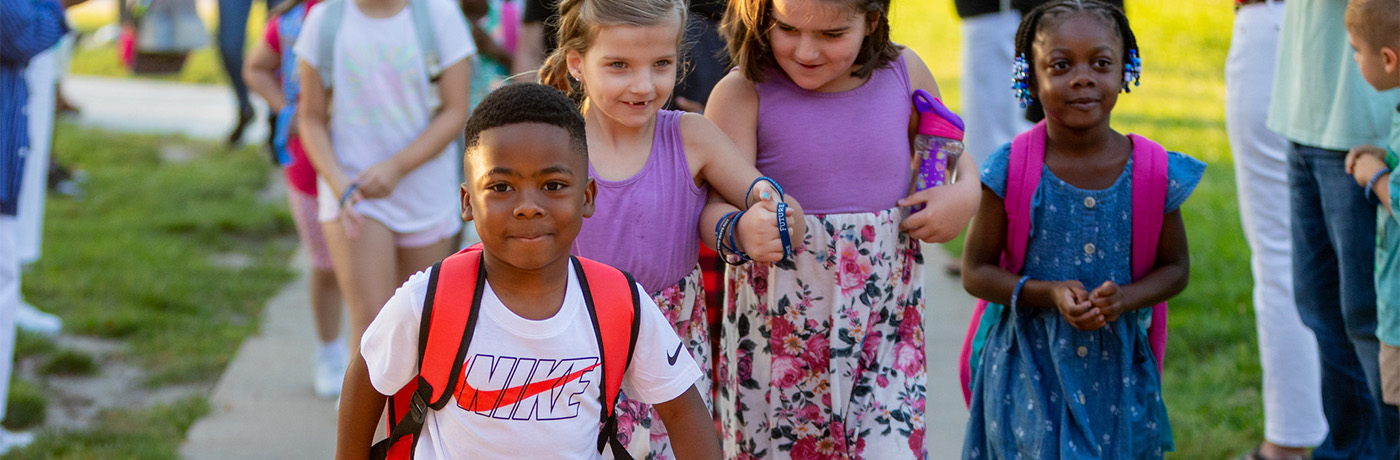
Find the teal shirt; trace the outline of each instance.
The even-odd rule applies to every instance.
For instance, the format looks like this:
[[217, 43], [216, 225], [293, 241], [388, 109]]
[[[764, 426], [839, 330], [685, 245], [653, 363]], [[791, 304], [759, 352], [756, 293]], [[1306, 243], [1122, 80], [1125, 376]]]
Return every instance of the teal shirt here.
[[[1378, 320], [1376, 332], [1379, 339], [1388, 345], [1400, 347], [1400, 220], [1383, 207], [1378, 207], [1377, 216], [1378, 221], [1375, 275], [1375, 281], [1378, 315]], [[1386, 163], [1394, 172], [1389, 175], [1388, 183], [1391, 209], [1400, 210], [1400, 171], [1396, 171], [1400, 163], [1400, 120], [1400, 106], [1396, 106], [1393, 113], [1386, 159]]]
[[1279, 44], [1274, 86], [1267, 126], [1291, 141], [1310, 146], [1344, 151], [1363, 144], [1380, 145], [1386, 140], [1390, 112], [1400, 100], [1400, 90], [1378, 92], [1366, 83], [1353, 56], [1344, 22], [1344, 15], [1348, 2], [1335, 0], [1289, 0], [1286, 4], [1285, 16]]

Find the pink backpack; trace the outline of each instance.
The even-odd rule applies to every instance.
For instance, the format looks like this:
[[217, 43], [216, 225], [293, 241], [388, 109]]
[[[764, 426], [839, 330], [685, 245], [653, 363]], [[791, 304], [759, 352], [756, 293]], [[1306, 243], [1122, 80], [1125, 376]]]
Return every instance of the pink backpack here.
[[[1168, 181], [1167, 166], [1168, 158], [1166, 150], [1154, 141], [1129, 133], [1133, 148], [1132, 201], [1132, 274], [1134, 279], [1141, 278], [1153, 268], [1164, 216]], [[1000, 266], [1013, 273], [1019, 273], [1023, 267], [1030, 236], [1032, 199], [1039, 184], [1044, 162], [1046, 126], [1044, 120], [1013, 140], [1010, 151], [1004, 204], [1008, 222], [1007, 240]], [[984, 318], [989, 302], [979, 299], [970, 323], [960, 356], [960, 376], [965, 402], [970, 405], [973, 359], [978, 359], [991, 325], [995, 323], [996, 317]], [[1153, 306], [1152, 323], [1148, 331], [1149, 341], [1161, 372], [1167, 336], [1167, 303]]]

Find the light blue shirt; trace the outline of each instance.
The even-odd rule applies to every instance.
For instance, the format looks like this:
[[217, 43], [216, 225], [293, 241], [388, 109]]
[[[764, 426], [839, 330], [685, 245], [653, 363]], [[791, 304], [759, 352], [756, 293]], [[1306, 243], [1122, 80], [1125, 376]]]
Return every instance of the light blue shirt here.
[[[1377, 245], [1376, 249], [1375, 282], [1378, 316], [1376, 334], [1381, 341], [1389, 345], [1400, 347], [1400, 220], [1383, 207], [1378, 207], [1377, 216]], [[1400, 166], [1400, 106], [1396, 106], [1392, 115], [1391, 131], [1387, 148], [1386, 163], [1394, 171]], [[1390, 209], [1400, 209], [1400, 172], [1393, 172], [1389, 176], [1388, 184], [1377, 184], [1376, 187], [1389, 186]]]
[[1400, 90], [1378, 92], [1365, 81], [1353, 56], [1344, 21], [1347, 2], [1335, 0], [1288, 0], [1286, 6], [1284, 22], [1280, 39], [1272, 99], [1267, 126], [1295, 143], [1332, 150], [1346, 150], [1362, 144], [1381, 145], [1387, 137], [1390, 113], [1400, 99]]

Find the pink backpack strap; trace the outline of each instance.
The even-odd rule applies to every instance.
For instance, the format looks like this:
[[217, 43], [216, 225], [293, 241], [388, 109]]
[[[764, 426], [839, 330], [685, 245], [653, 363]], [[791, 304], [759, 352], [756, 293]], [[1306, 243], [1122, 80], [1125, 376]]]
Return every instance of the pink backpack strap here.
[[[1031, 211], [1034, 194], [1039, 185], [1044, 163], [1046, 132], [1045, 122], [1041, 121], [1029, 130], [1020, 134], [1013, 139], [1008, 159], [1007, 183], [1005, 189], [1004, 206], [1008, 224], [1005, 248], [1001, 262], [1003, 268], [1013, 273], [1019, 273], [1023, 265], [1029, 241], [1032, 217]], [[970, 405], [971, 389], [971, 361], [982, 318], [988, 305], [987, 301], [979, 299], [972, 316], [960, 355], [960, 379], [966, 404]]]
[[[1133, 169], [1132, 276], [1135, 281], [1146, 275], [1155, 265], [1155, 259], [1164, 218], [1168, 184], [1168, 152], [1157, 143], [1141, 136], [1129, 134], [1133, 147], [1134, 165]], [[1164, 302], [1153, 307], [1151, 326], [1148, 331], [1149, 342], [1156, 358], [1159, 374], [1163, 366], [1167, 336], [1167, 304]]]

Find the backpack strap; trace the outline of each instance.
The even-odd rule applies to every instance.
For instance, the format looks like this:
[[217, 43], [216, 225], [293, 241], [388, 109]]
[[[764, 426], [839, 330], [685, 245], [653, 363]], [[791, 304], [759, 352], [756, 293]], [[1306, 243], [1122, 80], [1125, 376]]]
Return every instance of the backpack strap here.
[[346, 0], [325, 0], [317, 7], [325, 10], [317, 31], [318, 36], [317, 45], [317, 72], [321, 78], [324, 88], [329, 91], [333, 85], [333, 75], [335, 51], [335, 41], [343, 19]]
[[[436, 84], [443, 71], [437, 37], [428, 0], [407, 0], [416, 36], [424, 62], [424, 68], [430, 83], [430, 100], [437, 101]], [[317, 70], [322, 78], [323, 87], [331, 90], [333, 78], [335, 41], [343, 19], [345, 8], [345, 0], [325, 0], [326, 10], [318, 30]], [[436, 110], [438, 102], [430, 102], [430, 112]]]
[[424, 70], [429, 82], [428, 87], [428, 114], [435, 114], [441, 106], [441, 101], [438, 83], [443, 71], [435, 26], [432, 20], [432, 14], [429, 2], [434, 0], [407, 0], [413, 22], [415, 33], [424, 62]]
[[481, 266], [481, 252], [478, 245], [459, 252], [435, 264], [431, 271], [419, 327], [418, 374], [413, 381], [390, 398], [388, 424], [389, 436], [372, 447], [370, 459], [396, 458], [411, 459], [428, 410], [441, 410], [449, 401], [459, 375], [477, 318], [485, 280], [485, 271]]
[[639, 296], [634, 279], [626, 272], [589, 259], [573, 257], [575, 271], [579, 276], [585, 302], [589, 311], [600, 348], [604, 391], [600, 395], [602, 406], [598, 449], [601, 454], [606, 445], [612, 446], [614, 458], [618, 460], [631, 460], [631, 456], [617, 438], [617, 419], [615, 411], [621, 384], [635, 349], [639, 326]]
[[[1046, 135], [1046, 123], [1042, 120], [1029, 130], [1018, 135], [1012, 141], [1008, 159], [1007, 181], [1004, 200], [1004, 207], [1007, 220], [1007, 236], [1001, 262], [1003, 268], [1013, 273], [1019, 273], [1023, 267], [1031, 230], [1033, 199], [1043, 171]], [[1002, 312], [1000, 305], [989, 309], [990, 303], [979, 298], [967, 330], [959, 361], [959, 375], [966, 404], [970, 405], [972, 377], [980, 361], [980, 352], [992, 325]]]
[[[1133, 169], [1132, 248], [1132, 275], [1135, 280], [1145, 276], [1154, 266], [1164, 218], [1168, 184], [1168, 154], [1162, 146], [1144, 137], [1129, 133], [1133, 146], [1134, 165]], [[1163, 365], [1167, 335], [1167, 303], [1163, 302], [1152, 307], [1152, 323], [1148, 330], [1149, 341], [1160, 373]]]

